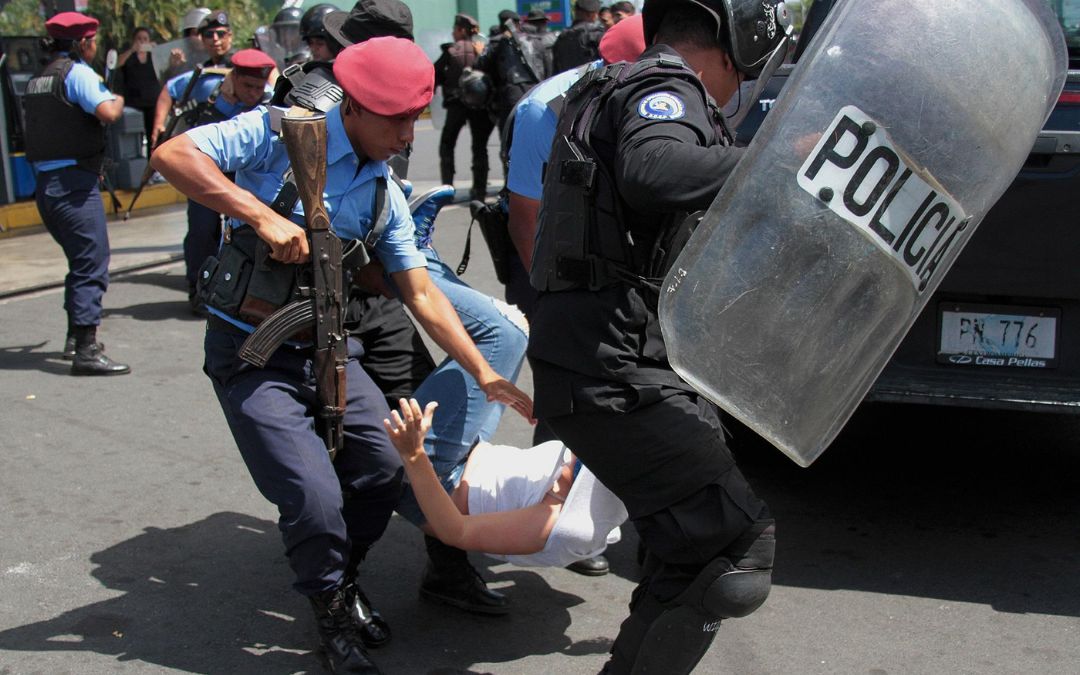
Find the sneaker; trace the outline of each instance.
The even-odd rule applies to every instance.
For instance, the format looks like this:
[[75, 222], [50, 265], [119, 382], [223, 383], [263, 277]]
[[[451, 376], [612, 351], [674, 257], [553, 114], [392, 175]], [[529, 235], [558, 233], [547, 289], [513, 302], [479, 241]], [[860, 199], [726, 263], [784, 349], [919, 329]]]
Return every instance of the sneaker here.
[[416, 197], [408, 203], [414, 223], [416, 246], [420, 248], [431, 248], [431, 241], [437, 215], [442, 208], [453, 201], [456, 193], [455, 189], [447, 184], [432, 189]]

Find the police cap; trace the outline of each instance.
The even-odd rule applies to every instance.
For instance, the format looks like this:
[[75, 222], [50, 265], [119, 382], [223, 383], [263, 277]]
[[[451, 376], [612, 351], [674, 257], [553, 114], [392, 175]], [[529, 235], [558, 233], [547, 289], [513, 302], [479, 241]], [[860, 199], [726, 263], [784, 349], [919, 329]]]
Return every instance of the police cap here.
[[99, 24], [99, 20], [78, 12], [70, 11], [56, 14], [44, 24], [48, 35], [53, 38], [58, 39], [78, 40], [96, 35]]
[[346, 47], [334, 61], [333, 70], [335, 78], [346, 94], [364, 109], [382, 116], [417, 115], [430, 103], [434, 89], [434, 67], [420, 47], [408, 40], [395, 37], [376, 37], [359, 44]]
[[336, 11], [324, 16], [323, 24], [329, 34], [339, 43], [345, 46], [356, 44], [375, 37], [388, 36], [413, 40], [413, 23], [411, 9], [400, 0], [358, 0], [350, 12]]
[[548, 19], [547, 15], [541, 9], [530, 9], [525, 18], [526, 23], [540, 22], [547, 23]]
[[224, 11], [212, 11], [210, 14], [203, 18], [198, 27], [199, 34], [207, 30], [220, 27], [229, 28], [230, 26], [228, 14]]
[[601, 7], [599, 0], [578, 0], [575, 4], [575, 9], [585, 12], [599, 12]]

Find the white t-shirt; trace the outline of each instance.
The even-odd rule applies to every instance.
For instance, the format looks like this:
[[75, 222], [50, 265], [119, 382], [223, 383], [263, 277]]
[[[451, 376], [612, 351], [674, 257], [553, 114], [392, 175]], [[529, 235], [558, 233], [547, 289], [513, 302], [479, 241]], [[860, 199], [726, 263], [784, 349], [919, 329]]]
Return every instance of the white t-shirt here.
[[[563, 468], [570, 460], [571, 452], [557, 440], [526, 449], [480, 442], [473, 451], [474, 457], [470, 463], [468, 501], [470, 514], [498, 512], [524, 508], [537, 504], [552, 487]], [[597, 556], [605, 550], [607, 544], [618, 541], [618, 526], [629, 517], [623, 503], [583, 465], [573, 483], [543, 551], [527, 555], [488, 555], [521, 566], [565, 566], [577, 561]], [[474, 453], [483, 453], [483, 457], [476, 457]]]

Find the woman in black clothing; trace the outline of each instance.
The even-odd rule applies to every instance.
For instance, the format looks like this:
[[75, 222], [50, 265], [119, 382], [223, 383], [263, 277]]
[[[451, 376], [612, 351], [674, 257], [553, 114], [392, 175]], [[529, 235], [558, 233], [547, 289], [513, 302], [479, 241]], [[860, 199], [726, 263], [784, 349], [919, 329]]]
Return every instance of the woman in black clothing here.
[[121, 73], [123, 92], [127, 106], [138, 109], [143, 114], [147, 140], [151, 137], [155, 104], [162, 86], [151, 58], [151, 50], [154, 44], [151, 40], [150, 30], [145, 27], [137, 27], [134, 32], [131, 46], [119, 56], [118, 67]]

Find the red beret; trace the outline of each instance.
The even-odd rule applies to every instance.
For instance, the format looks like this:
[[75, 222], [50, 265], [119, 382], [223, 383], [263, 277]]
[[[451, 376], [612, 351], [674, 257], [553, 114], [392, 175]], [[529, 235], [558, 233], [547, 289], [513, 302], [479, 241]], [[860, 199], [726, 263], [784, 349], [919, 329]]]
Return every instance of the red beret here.
[[248, 48], [239, 51], [232, 55], [231, 63], [240, 75], [267, 78], [276, 64], [270, 56], [258, 49]]
[[49, 36], [54, 38], [76, 40], [96, 35], [99, 23], [97, 19], [78, 12], [70, 11], [56, 14], [45, 23], [46, 30]]
[[642, 14], [636, 14], [622, 20], [610, 28], [606, 30], [599, 44], [599, 52], [604, 61], [609, 64], [624, 61], [635, 61], [645, 49], [645, 41]]
[[434, 67], [420, 47], [410, 40], [393, 37], [378, 37], [347, 47], [334, 60], [333, 71], [336, 79], [348, 96], [368, 111], [384, 116], [415, 115], [424, 109], [432, 98], [434, 87]]

